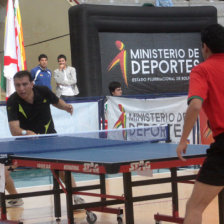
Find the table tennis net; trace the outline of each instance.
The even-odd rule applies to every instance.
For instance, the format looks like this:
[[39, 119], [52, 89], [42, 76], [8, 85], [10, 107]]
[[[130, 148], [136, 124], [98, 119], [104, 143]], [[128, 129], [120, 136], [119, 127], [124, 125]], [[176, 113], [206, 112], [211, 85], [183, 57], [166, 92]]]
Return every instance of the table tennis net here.
[[149, 141], [153, 142], [156, 141], [168, 141], [170, 140], [169, 127], [168, 125], [153, 125], [155, 126], [134, 127], [128, 128], [112, 129], [96, 131], [87, 132], [83, 132], [71, 134], [71, 136], [85, 138], [85, 137], [90, 138], [97, 138], [102, 139], [102, 138], [110, 140], [129, 141]]
[[0, 141], [1, 148], [0, 153], [26, 154], [33, 153], [52, 152], [81, 149], [102, 148], [111, 147], [121, 145], [139, 144], [143, 142], [148, 142], [169, 141], [169, 125], [160, 125], [158, 126], [153, 126], [133, 128], [128, 128], [96, 131], [82, 132], [70, 134], [63, 134], [41, 135], [24, 137], [20, 137], [9, 139], [6, 141]]

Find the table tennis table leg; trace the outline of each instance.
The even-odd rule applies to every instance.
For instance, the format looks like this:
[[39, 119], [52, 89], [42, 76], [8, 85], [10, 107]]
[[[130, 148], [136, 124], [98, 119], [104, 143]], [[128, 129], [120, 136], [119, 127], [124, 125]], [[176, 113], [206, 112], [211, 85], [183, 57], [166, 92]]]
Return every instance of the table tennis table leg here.
[[[100, 174], [100, 191], [102, 195], [106, 195], [106, 181], [105, 174]], [[102, 202], [107, 200], [105, 199], [107, 198], [102, 198], [101, 196], [101, 200]]]
[[219, 193], [218, 197], [219, 211], [219, 224], [224, 224], [224, 190], [223, 190]]
[[67, 192], [66, 193], [66, 198], [67, 210], [67, 214], [68, 224], [74, 224], [73, 210], [72, 206], [73, 208], [72, 197], [72, 189], [71, 172], [69, 171], [65, 171], [65, 183]]
[[177, 175], [177, 168], [172, 168], [170, 169], [171, 173], [171, 181], [172, 197], [173, 217], [179, 217], [179, 207], [178, 196], [178, 192]]
[[4, 224], [3, 223], [7, 224], [5, 223], [12, 224], [23, 224], [23, 222], [19, 221], [17, 221], [7, 220], [7, 214], [5, 200], [5, 193], [0, 193], [0, 213], [1, 211], [0, 223]]
[[131, 173], [129, 172], [127, 173], [123, 173], [123, 182], [125, 202], [125, 210], [126, 224], [134, 224], [134, 219], [133, 202], [132, 186], [131, 179]]
[[166, 215], [162, 215], [158, 213], [155, 216], [154, 214], [154, 218], [156, 222], [156, 223], [160, 223], [160, 221], [170, 222], [175, 223], [183, 223], [184, 219], [180, 217], [179, 216], [179, 210], [178, 193], [178, 183], [177, 178], [178, 180], [177, 173], [177, 168], [172, 168], [170, 169], [171, 175], [171, 183], [172, 201], [172, 216]]
[[[55, 216], [57, 219], [57, 221], [59, 221], [61, 216], [61, 203], [59, 190], [60, 188], [59, 184], [56, 178], [54, 176], [53, 179], [53, 190], [58, 192], [54, 192], [54, 210]], [[55, 173], [58, 178], [59, 176], [59, 172], [60, 171], [56, 170], [53, 172]]]
[[6, 208], [5, 201], [5, 193], [0, 193], [0, 201], [1, 205], [0, 203], [1, 209], [1, 219], [0, 220], [6, 220], [7, 218]]

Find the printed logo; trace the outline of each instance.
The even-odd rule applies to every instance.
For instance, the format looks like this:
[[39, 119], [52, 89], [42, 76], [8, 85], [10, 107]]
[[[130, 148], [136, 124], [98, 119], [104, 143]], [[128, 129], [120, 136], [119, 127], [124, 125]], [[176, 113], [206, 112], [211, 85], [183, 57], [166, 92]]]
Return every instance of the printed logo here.
[[[118, 107], [121, 112], [121, 116], [120, 114], [119, 118], [115, 124], [113, 128], [117, 129], [117, 127], [118, 129], [121, 125], [123, 130], [123, 128], [126, 128], [126, 114], [124, 108], [121, 104], [118, 104]], [[124, 140], [127, 140], [127, 131], [125, 130], [121, 131], [123, 132], [123, 136]]]
[[99, 164], [94, 163], [90, 162], [92, 163], [84, 163], [83, 172], [94, 173], [99, 173], [100, 169], [99, 171]]
[[23, 113], [23, 115], [27, 120], [27, 116], [22, 106], [19, 104], [19, 111], [22, 115]]
[[[120, 34], [115, 35], [112, 40], [109, 38], [104, 41], [102, 46], [106, 45], [109, 46], [108, 50], [102, 49], [102, 57], [103, 75], [108, 73], [111, 75], [108, 79], [108, 76], [103, 79], [107, 82], [112, 81], [112, 78], [117, 79], [122, 76], [122, 80], [126, 88], [124, 88], [124, 94], [130, 93], [143, 94], [155, 93], [182, 92], [187, 90], [190, 70], [196, 65], [199, 64], [202, 57], [198, 44], [198, 37], [195, 37], [195, 41], [191, 41], [191, 38], [187, 38], [186, 47], [181, 45], [182, 35], [174, 33], [172, 37], [165, 35], [163, 39], [160, 34], [151, 34], [153, 35], [143, 34], [139, 35], [138, 41], [135, 40], [136, 36], [135, 34], [131, 34], [127, 37]], [[170, 47], [164, 46], [165, 41], [167, 41], [167, 37], [172, 43]], [[173, 82], [176, 85], [168, 85]], [[164, 86], [161, 88], [160, 83]], [[110, 58], [108, 64], [108, 56]], [[175, 83], [181, 83], [179, 85]], [[109, 52], [112, 50], [113, 53]]]
[[150, 161], [144, 161], [146, 162], [142, 161], [138, 161], [140, 162], [135, 162], [130, 164], [129, 172], [130, 170], [130, 172], [135, 171], [143, 171], [150, 170], [151, 168], [151, 166]]
[[115, 43], [116, 46], [119, 51], [120, 51], [111, 62], [108, 67], [108, 71], [109, 71], [118, 64], [120, 64], [120, 67], [125, 84], [128, 86], [127, 75], [127, 67], [126, 58], [127, 52], [126, 52], [124, 43], [118, 40]]

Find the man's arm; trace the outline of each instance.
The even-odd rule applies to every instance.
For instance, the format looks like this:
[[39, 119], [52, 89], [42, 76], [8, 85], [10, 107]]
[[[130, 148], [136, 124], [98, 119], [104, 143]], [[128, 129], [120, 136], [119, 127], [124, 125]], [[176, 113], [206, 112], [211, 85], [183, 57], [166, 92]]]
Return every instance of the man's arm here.
[[61, 99], [60, 98], [57, 104], [54, 104], [52, 105], [59, 109], [64, 110], [71, 114], [72, 116], [73, 112], [73, 106], [71, 104], [67, 104], [66, 102]]
[[63, 77], [63, 76], [62, 72], [59, 66], [59, 69], [54, 71], [54, 77], [56, 81], [57, 85], [68, 86], [73, 85], [77, 83], [76, 73], [76, 69], [73, 67], [69, 67], [65, 70], [68, 76], [68, 79], [63, 79], [58, 77]]
[[56, 82], [57, 87], [58, 86], [61, 85], [62, 79], [61, 81], [60, 72], [62, 72], [58, 69], [54, 70], [53, 76]]
[[[9, 124], [10, 131], [13, 137], [14, 136], [18, 136], [22, 135], [22, 131], [25, 129], [20, 128], [20, 124], [19, 120], [15, 120], [17, 121], [10, 121]], [[36, 133], [30, 130], [24, 130], [26, 131], [26, 135], [36, 135]]]
[[196, 98], [191, 100], [186, 113], [183, 130], [181, 138], [176, 150], [178, 156], [181, 160], [185, 161], [187, 160], [182, 157], [183, 156], [181, 155], [186, 153], [187, 145], [187, 139], [197, 119], [199, 113], [202, 106], [202, 100]]

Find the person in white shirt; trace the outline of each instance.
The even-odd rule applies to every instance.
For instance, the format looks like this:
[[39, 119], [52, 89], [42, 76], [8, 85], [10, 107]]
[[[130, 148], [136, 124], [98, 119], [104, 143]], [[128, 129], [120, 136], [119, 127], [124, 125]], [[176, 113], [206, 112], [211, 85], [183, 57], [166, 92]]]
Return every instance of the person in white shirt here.
[[54, 78], [56, 82], [56, 95], [62, 99], [65, 100], [69, 100], [67, 101], [74, 99], [75, 96], [79, 94], [79, 91], [77, 85], [76, 69], [73, 67], [68, 66], [66, 62], [66, 56], [62, 54], [57, 57], [59, 68], [54, 71]]

